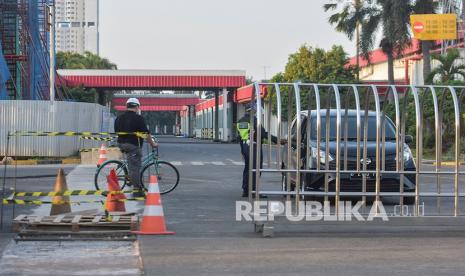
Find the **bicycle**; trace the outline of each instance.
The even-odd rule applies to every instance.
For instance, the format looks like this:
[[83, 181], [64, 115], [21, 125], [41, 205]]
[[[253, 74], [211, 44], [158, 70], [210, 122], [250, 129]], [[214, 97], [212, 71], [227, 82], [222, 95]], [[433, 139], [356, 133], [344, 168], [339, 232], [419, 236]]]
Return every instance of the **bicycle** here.
[[[177, 186], [179, 182], [179, 173], [176, 167], [170, 163], [166, 161], [159, 160], [158, 147], [142, 159], [142, 167], [140, 175], [143, 188], [147, 191], [150, 176], [155, 175], [157, 176], [160, 194], [166, 194], [174, 190]], [[122, 191], [127, 186], [129, 181], [128, 170], [128, 165], [126, 160], [109, 160], [100, 165], [96, 172], [94, 182], [96, 190], [107, 190], [107, 178], [113, 168], [114, 169], [118, 179], [118, 183]]]

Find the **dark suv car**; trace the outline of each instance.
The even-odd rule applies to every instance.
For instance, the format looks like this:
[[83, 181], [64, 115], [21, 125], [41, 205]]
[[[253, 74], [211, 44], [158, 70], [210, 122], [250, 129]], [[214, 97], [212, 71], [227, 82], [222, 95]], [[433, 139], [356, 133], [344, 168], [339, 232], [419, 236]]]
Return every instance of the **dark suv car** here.
[[[363, 163], [366, 163], [366, 169], [373, 172], [366, 175], [366, 192], [375, 192], [376, 146], [376, 114], [373, 110], [368, 112], [367, 158], [363, 161], [363, 132], [365, 121], [365, 111], [360, 111], [360, 160], [357, 160], [357, 144], [356, 139], [357, 135], [356, 110], [349, 110], [348, 115], [347, 170], [355, 173], [341, 173], [340, 190], [348, 192], [362, 192], [362, 174], [356, 173], [357, 162], [361, 162], [359, 168], [363, 170]], [[301, 151], [302, 168], [316, 169], [316, 163], [320, 162], [320, 169], [336, 170], [336, 110], [329, 110], [330, 126], [329, 132], [330, 136], [328, 145], [326, 145], [326, 110], [320, 110], [321, 127], [320, 154], [320, 160], [317, 160], [317, 111], [311, 111], [310, 122], [311, 130], [310, 145], [307, 145], [307, 139], [308, 111], [301, 111]], [[390, 118], [386, 116], [385, 125], [385, 157], [384, 166], [385, 171], [396, 171], [396, 153], [395, 126]], [[315, 190], [324, 191], [324, 173], [301, 173], [301, 179], [306, 191]], [[400, 192], [400, 174], [381, 174], [380, 188], [381, 192]], [[292, 143], [291, 158], [292, 164], [287, 164], [287, 147], [283, 149], [283, 161], [282, 168], [296, 168], [296, 138], [297, 134], [296, 119], [293, 120], [291, 128], [291, 139]], [[404, 152], [399, 154], [403, 159], [405, 171], [415, 171], [416, 167], [409, 145], [404, 144]], [[345, 133], [345, 109], [341, 114], [340, 168], [344, 171]], [[403, 174], [404, 192], [413, 192], [415, 188], [415, 176], [411, 174]], [[335, 191], [335, 173], [328, 173], [328, 181], [329, 191]], [[311, 153], [310, 161], [305, 159], [308, 146]], [[291, 182], [294, 186], [296, 173], [290, 173]], [[286, 186], [286, 174], [283, 174], [283, 190]], [[406, 135], [406, 141], [411, 143], [412, 137]], [[328, 160], [326, 160], [326, 151], [328, 151]], [[405, 197], [404, 201], [409, 198]]]

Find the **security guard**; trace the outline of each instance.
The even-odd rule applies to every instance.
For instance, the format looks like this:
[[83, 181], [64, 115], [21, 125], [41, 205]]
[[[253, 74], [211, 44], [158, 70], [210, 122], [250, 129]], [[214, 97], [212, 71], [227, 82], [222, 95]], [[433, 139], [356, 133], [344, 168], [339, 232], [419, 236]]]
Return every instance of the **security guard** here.
[[[256, 117], [254, 121], [254, 141], [249, 141], [250, 129], [250, 117], [253, 111], [254, 115], [257, 108], [255, 103], [252, 103], [247, 106], [246, 110], [246, 114], [237, 122], [237, 131], [239, 132], [240, 140], [241, 153], [243, 157], [245, 165], [243, 172], [242, 191], [243, 189], [242, 197], [248, 197], [249, 189], [249, 170], [250, 166], [249, 161], [249, 151], [251, 144], [253, 147], [253, 163], [252, 165], [253, 169], [256, 169], [256, 152], [257, 148], [256, 137], [257, 130]], [[261, 133], [262, 141], [266, 140], [268, 134], [265, 129], [261, 126]], [[255, 190], [256, 184], [256, 173], [253, 173], [253, 190]], [[263, 162], [263, 151], [262, 149], [260, 159], [260, 168], [262, 168]], [[277, 144], [277, 137], [271, 135], [272, 142]]]

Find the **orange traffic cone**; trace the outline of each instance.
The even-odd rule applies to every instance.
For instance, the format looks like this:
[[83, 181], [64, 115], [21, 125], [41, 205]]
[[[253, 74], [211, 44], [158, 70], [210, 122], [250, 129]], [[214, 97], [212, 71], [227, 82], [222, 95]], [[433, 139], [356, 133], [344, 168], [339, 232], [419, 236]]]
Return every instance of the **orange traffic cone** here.
[[[119, 201], [127, 198], [124, 194], [116, 194], [108, 193], [106, 202], [105, 206], [105, 210], [109, 212], [125, 212], [125, 206], [124, 201]], [[108, 185], [108, 191], [110, 192], [121, 191], [121, 190], [118, 184], [118, 180], [114, 169], [112, 169], [109, 176], [107, 177]]]
[[156, 176], [150, 176], [150, 182], [147, 195], [141, 226], [139, 231], [133, 231], [133, 233], [140, 234], [167, 235], [176, 233], [167, 231], [164, 216], [159, 189], [157, 178]]
[[[71, 212], [70, 200], [68, 196], [54, 196], [52, 200], [52, 205], [50, 213], [50, 216], [62, 214]], [[66, 180], [63, 169], [59, 169], [56, 180], [54, 191], [60, 193], [62, 193], [68, 190]]]
[[97, 163], [97, 167], [98, 167], [103, 163], [108, 160], [106, 156], [107, 152], [106, 144], [104, 142], [101, 146], [101, 147], [99, 151], [99, 159]]

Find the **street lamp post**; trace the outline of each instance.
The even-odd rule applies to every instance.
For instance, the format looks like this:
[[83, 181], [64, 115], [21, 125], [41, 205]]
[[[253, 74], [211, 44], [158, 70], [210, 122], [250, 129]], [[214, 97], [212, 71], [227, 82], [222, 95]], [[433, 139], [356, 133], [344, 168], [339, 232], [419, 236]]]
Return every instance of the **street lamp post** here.
[[55, 4], [53, 0], [53, 2], [49, 7], [48, 5], [49, 11], [49, 16], [50, 20], [49, 22], [50, 34], [49, 32], [50, 40], [50, 78], [49, 76], [50, 84], [50, 101], [53, 102], [55, 101], [55, 47]]

